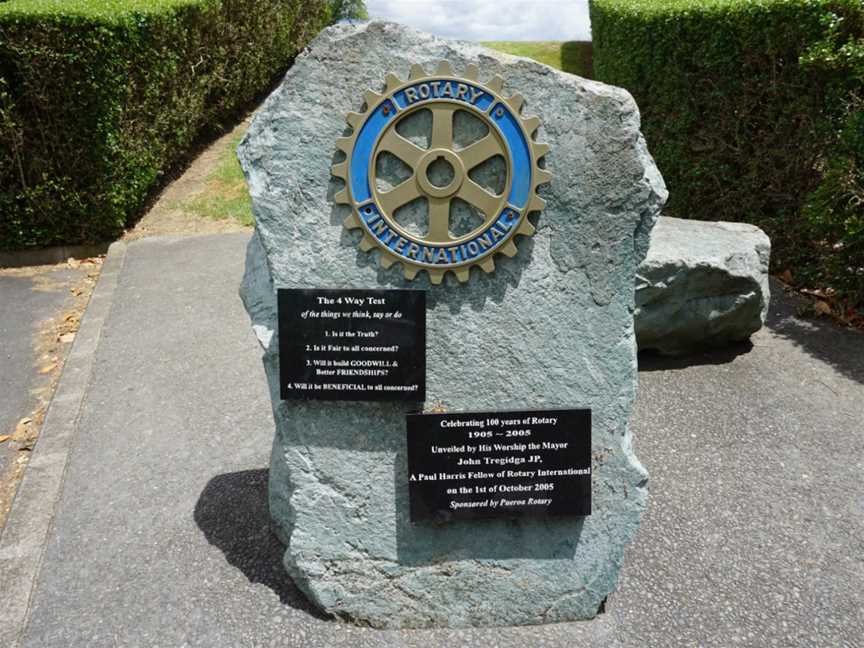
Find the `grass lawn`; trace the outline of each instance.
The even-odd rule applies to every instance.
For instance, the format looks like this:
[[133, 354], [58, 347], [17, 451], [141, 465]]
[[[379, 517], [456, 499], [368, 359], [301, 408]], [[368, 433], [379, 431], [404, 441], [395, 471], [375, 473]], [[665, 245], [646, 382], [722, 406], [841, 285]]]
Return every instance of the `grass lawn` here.
[[[204, 190], [178, 205], [186, 212], [191, 212], [203, 217], [215, 219], [234, 219], [242, 224], [252, 226], [254, 222], [244, 176], [234, 153], [243, 134], [239, 134], [226, 143], [213, 170], [206, 177]], [[583, 42], [536, 42], [491, 41], [482, 43], [487, 47], [511, 54], [528, 57], [561, 70], [587, 77], [591, 77], [591, 44]]]
[[207, 176], [204, 190], [182, 205], [183, 210], [195, 213], [201, 216], [220, 220], [232, 218], [244, 225], [250, 226], [254, 224], [251, 207], [251, 202], [240, 165], [235, 152], [243, 133], [229, 139], [224, 150], [220, 152], [218, 161], [215, 167]]
[[590, 42], [570, 41], [566, 42], [550, 41], [531, 42], [527, 41], [489, 41], [481, 43], [487, 47], [511, 54], [531, 58], [540, 62], [573, 74], [590, 78], [592, 74], [592, 46]]

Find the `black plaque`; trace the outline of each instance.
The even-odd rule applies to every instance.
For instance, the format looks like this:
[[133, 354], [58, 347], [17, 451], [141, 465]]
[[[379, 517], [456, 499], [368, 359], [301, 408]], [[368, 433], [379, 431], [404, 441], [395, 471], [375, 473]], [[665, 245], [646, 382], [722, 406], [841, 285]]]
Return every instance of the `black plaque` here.
[[407, 416], [407, 439], [411, 521], [499, 517], [591, 515], [591, 411], [587, 409], [555, 410], [482, 412], [443, 414], [417, 414]]
[[425, 292], [416, 290], [280, 289], [278, 293], [279, 355], [280, 363], [280, 390], [282, 399], [302, 399], [372, 401], [425, 401]]

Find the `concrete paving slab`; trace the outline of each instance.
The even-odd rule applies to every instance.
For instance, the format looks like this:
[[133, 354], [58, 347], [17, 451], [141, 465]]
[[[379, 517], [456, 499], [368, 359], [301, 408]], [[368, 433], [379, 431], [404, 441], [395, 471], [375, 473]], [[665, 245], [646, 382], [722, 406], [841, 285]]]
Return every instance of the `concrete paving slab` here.
[[[61, 492], [19, 639], [22, 646], [582, 646], [853, 646], [864, 633], [864, 509], [862, 417], [864, 398], [864, 336], [826, 323], [794, 320], [794, 300], [776, 296], [768, 327], [739, 349], [683, 360], [640, 358], [640, 394], [633, 417], [636, 451], [651, 473], [651, 504], [636, 542], [628, 552], [619, 591], [610, 599], [606, 614], [589, 623], [513, 628], [384, 632], [328, 620], [313, 611], [281, 569], [281, 548], [268, 529], [265, 480], [273, 425], [260, 356], [237, 295], [247, 234], [184, 239], [147, 239], [131, 243], [97, 348]], [[5, 534], [0, 541], [0, 560], [7, 546]]]

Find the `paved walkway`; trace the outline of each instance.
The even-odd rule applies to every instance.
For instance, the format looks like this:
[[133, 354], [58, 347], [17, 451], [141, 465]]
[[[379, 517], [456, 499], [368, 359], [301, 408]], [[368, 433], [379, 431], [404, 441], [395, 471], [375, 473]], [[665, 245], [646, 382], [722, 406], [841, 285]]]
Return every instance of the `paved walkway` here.
[[855, 646], [864, 634], [864, 509], [862, 413], [864, 398], [864, 336], [824, 323], [794, 320], [794, 303], [780, 295], [774, 301], [769, 327], [741, 348], [683, 362], [641, 358], [639, 397], [633, 418], [637, 454], [651, 473], [652, 501], [636, 542], [628, 551], [619, 592], [609, 599], [608, 611], [594, 622], [517, 628], [383, 632], [325, 619], [312, 611], [280, 567], [281, 548], [268, 530], [265, 494], [272, 424], [260, 356], [238, 297], [246, 233], [182, 239], [148, 239], [112, 247], [0, 545], [0, 590], [9, 597], [0, 608], [0, 645], [37, 647], [98, 646], [351, 646], [513, 646]]
[[[41, 412], [50, 399], [51, 387], [70, 345], [57, 339], [65, 313], [74, 311], [79, 300], [72, 295], [72, 289], [83, 291], [85, 278], [94, 266], [77, 264], [73, 267], [64, 264], [0, 269], [0, 438], [11, 437], [0, 443], [0, 527], [14, 488], [20, 464], [27, 461], [27, 452], [22, 450], [30, 447], [38, 429]], [[27, 422], [19, 429], [18, 424], [23, 420]]]
[[[26, 270], [0, 270], [0, 435], [11, 435], [20, 419], [34, 410], [39, 402], [34, 392], [50, 383], [50, 377], [39, 372], [38, 336], [43, 326], [53, 318], [59, 315], [73, 300], [69, 290], [83, 271], [70, 268], [64, 265]], [[0, 451], [0, 471], [3, 467], [6, 455]]]

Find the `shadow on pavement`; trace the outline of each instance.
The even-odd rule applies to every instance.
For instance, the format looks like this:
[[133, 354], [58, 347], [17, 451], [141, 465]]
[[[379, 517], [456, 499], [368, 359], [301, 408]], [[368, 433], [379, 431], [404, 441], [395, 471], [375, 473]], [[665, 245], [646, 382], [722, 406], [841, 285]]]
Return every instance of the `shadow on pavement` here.
[[[840, 374], [864, 385], [864, 333], [843, 326], [828, 318], [801, 317], [797, 315], [800, 305], [808, 303], [796, 294], [787, 292], [781, 283], [771, 279], [771, 303], [764, 327], [773, 336], [787, 340], [815, 359], [829, 365]], [[753, 350], [753, 344], [748, 340], [722, 348], [712, 349], [681, 356], [665, 356], [649, 351], [640, 352], [638, 356], [639, 371], [647, 372], [680, 369], [700, 365], [716, 365], [729, 363], [739, 356]]]
[[846, 377], [864, 385], [864, 333], [843, 326], [830, 319], [823, 317], [800, 318], [796, 314], [800, 304], [807, 302], [796, 295], [787, 293], [780, 283], [771, 281], [772, 301], [768, 318], [765, 326], [777, 336], [790, 341], [810, 356], [827, 364]]
[[271, 531], [267, 497], [268, 469], [259, 469], [219, 475], [211, 479], [201, 494], [194, 510], [194, 519], [208, 541], [222, 551], [228, 563], [242, 572], [250, 582], [263, 584], [278, 594], [281, 602], [299, 610], [303, 610], [321, 619], [327, 619], [308, 600], [292, 581], [281, 562], [285, 548]]
[[654, 351], [643, 351], [638, 354], [638, 370], [644, 372], [674, 370], [699, 365], [717, 365], [730, 363], [739, 356], [750, 352], [753, 348], [753, 343], [748, 340], [731, 344], [723, 348], [711, 349], [679, 356], [666, 356]]

